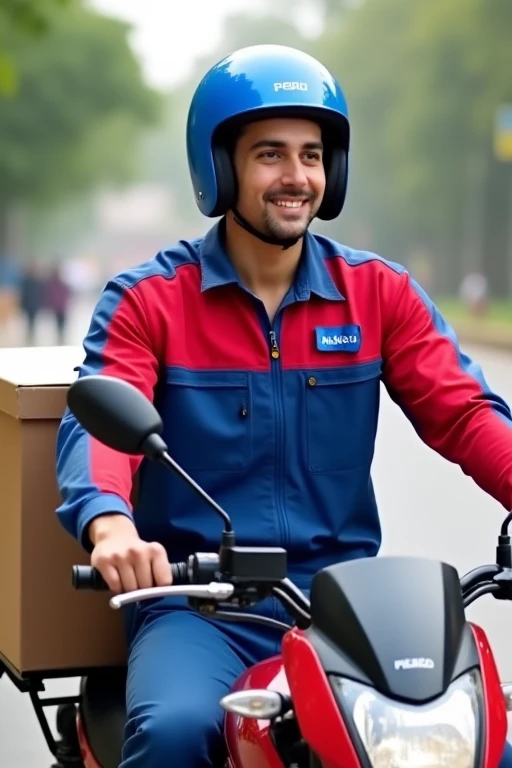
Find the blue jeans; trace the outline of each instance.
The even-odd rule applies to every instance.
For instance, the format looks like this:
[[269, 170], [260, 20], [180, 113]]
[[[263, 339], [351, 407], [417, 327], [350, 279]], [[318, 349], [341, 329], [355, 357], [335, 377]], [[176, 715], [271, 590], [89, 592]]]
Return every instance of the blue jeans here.
[[[129, 631], [130, 650], [127, 683], [127, 724], [120, 768], [167, 768], [175, 764], [183, 768], [196, 768], [221, 765], [225, 755], [223, 732], [224, 711], [218, 701], [229, 692], [237, 677], [249, 666], [280, 652], [282, 633], [265, 627], [207, 620], [185, 608], [170, 610], [168, 602], [163, 600], [151, 604], [136, 606], [132, 613]], [[512, 747], [508, 742], [499, 768], [512, 768]], [[287, 620], [279, 608], [276, 618]]]
[[225, 759], [225, 749], [223, 727], [225, 712], [219, 704], [220, 699], [230, 691], [235, 681], [249, 666], [279, 653], [283, 632], [254, 624], [243, 625], [224, 621], [209, 621], [186, 608], [171, 610], [163, 599], [148, 607], [142, 604], [135, 609], [132, 621], [126, 700], [128, 714], [120, 768], [167, 768], [175, 764], [183, 768], [196, 768], [222, 765]]

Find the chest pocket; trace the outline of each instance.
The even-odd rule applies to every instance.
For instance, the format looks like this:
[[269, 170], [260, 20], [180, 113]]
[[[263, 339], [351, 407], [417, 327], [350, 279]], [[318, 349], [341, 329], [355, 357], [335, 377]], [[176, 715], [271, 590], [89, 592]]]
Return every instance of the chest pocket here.
[[335, 369], [306, 372], [304, 384], [305, 388], [307, 443], [309, 470], [314, 473], [348, 470], [371, 462], [373, 455], [379, 408], [381, 360], [369, 363], [342, 367]]
[[192, 371], [181, 369], [174, 369], [167, 372], [165, 391], [162, 404], [165, 438], [171, 455], [184, 469], [202, 471], [240, 471], [248, 467], [252, 457], [251, 394], [248, 374], [242, 372], [222, 371]]

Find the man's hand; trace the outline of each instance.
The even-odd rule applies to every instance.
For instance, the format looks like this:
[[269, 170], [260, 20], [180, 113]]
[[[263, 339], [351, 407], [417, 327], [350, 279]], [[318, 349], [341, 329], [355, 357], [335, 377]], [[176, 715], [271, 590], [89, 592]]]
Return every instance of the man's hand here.
[[117, 593], [155, 586], [167, 586], [172, 584], [172, 572], [165, 549], [161, 544], [154, 542], [149, 543], [141, 540], [131, 519], [124, 515], [113, 514], [100, 516], [92, 521], [88, 530], [89, 537], [94, 546], [90, 564], [100, 572], [112, 592]]

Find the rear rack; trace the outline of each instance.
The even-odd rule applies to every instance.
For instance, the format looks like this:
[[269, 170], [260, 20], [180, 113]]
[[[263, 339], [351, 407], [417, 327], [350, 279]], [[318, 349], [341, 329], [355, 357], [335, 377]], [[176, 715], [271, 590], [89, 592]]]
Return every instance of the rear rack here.
[[[50, 752], [57, 761], [52, 768], [83, 768], [83, 764], [76, 729], [75, 716], [77, 707], [81, 702], [81, 694], [62, 696], [51, 696], [41, 697], [40, 694], [46, 692], [45, 681], [53, 679], [63, 679], [75, 677], [81, 677], [105, 671], [101, 668], [50, 670], [43, 672], [30, 672], [21, 673], [9, 663], [0, 652], [0, 680], [5, 673], [20, 693], [28, 693], [39, 724]], [[45, 708], [57, 705], [57, 730], [62, 738], [57, 740], [54, 736], [49, 724]]]

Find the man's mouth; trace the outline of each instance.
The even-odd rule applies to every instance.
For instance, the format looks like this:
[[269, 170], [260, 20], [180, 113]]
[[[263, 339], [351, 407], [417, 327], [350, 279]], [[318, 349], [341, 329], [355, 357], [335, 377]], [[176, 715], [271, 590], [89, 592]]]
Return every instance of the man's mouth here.
[[297, 200], [297, 199], [292, 200], [282, 199], [273, 199], [269, 201], [278, 207], [281, 207], [295, 209], [300, 209], [304, 204], [308, 202], [307, 199], [301, 199]]

